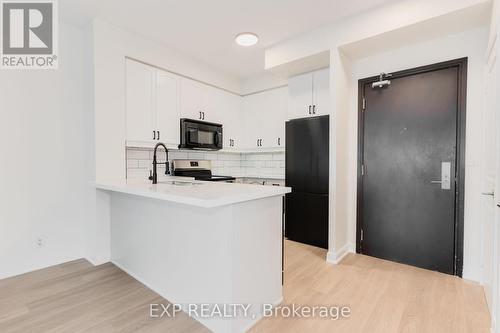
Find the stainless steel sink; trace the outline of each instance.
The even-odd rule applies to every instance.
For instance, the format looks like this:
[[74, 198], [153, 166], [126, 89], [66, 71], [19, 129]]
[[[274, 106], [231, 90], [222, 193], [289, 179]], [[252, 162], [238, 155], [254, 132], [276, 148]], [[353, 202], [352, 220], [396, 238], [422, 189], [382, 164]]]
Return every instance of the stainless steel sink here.
[[193, 186], [204, 185], [203, 183], [199, 182], [178, 181], [160, 181], [158, 183], [160, 184], [164, 184], [178, 186]]

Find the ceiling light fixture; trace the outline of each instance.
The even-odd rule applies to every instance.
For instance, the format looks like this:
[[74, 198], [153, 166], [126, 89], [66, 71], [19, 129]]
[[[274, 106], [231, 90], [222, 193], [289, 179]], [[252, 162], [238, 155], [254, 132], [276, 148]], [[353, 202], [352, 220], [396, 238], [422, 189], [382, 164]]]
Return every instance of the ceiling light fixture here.
[[249, 32], [244, 32], [237, 35], [236, 35], [235, 39], [236, 43], [242, 46], [250, 46], [254, 45], [258, 42], [259, 38], [256, 34]]

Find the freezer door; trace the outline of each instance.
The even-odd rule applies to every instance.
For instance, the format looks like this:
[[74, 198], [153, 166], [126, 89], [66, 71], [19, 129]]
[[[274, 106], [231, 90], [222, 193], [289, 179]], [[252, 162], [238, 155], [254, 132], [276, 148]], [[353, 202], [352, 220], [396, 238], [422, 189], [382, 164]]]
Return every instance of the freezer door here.
[[293, 192], [286, 195], [285, 203], [286, 207], [285, 222], [285, 236], [290, 240], [299, 242], [327, 249], [328, 247], [328, 195], [303, 193], [299, 192]]

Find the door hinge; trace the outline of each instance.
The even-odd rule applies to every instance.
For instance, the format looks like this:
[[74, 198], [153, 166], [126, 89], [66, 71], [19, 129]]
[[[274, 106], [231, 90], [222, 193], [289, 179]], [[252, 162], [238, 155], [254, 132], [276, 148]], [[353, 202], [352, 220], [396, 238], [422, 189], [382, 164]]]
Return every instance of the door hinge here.
[[363, 96], [362, 103], [362, 111], [365, 111], [366, 109], [366, 100]]

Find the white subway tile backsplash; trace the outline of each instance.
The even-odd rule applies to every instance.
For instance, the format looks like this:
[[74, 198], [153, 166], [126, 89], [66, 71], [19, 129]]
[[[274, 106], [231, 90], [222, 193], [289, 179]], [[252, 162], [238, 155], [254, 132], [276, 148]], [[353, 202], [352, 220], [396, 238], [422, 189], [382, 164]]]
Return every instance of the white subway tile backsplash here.
[[188, 152], [184, 151], [174, 151], [172, 152], [172, 156], [171, 158], [169, 154], [170, 159], [188, 159]]
[[139, 160], [133, 159], [129, 159], [131, 158], [127, 159], [127, 169], [137, 169], [139, 166]]
[[127, 148], [127, 158], [128, 160], [133, 159], [149, 159], [150, 157], [150, 151], [148, 150], [137, 149], [133, 149], [129, 148], [128, 150]]
[[[141, 169], [152, 169], [152, 160], [148, 160], [150, 159], [146, 160], [138, 160], [138, 168]], [[159, 159], [158, 162], [164, 161], [163, 157], [162, 159]]]
[[218, 159], [217, 153], [205, 153], [205, 159], [207, 160], [214, 161]]
[[[245, 153], [241, 154], [235, 153], [211, 152], [185, 151], [169, 151], [169, 160], [180, 159], [205, 159], [211, 161], [213, 173], [219, 175], [225, 175], [242, 177], [245, 176], [269, 178], [283, 178], [285, 173], [285, 153]], [[153, 153], [152, 149], [132, 148], [127, 148], [127, 177], [131, 179], [134, 178], [143, 178], [147, 179], [149, 175], [149, 171], [152, 167], [152, 163]], [[157, 159], [161, 162], [165, 160], [165, 152], [159, 149]], [[158, 171], [164, 173], [164, 166], [160, 165]]]
[[272, 159], [274, 160], [283, 161], [285, 160], [285, 154], [283, 153], [273, 153], [272, 155]]
[[203, 160], [205, 159], [205, 153], [199, 152], [188, 152], [188, 159], [192, 159]]
[[149, 175], [149, 170], [145, 169], [127, 169], [127, 178], [130, 179], [148, 179]]

